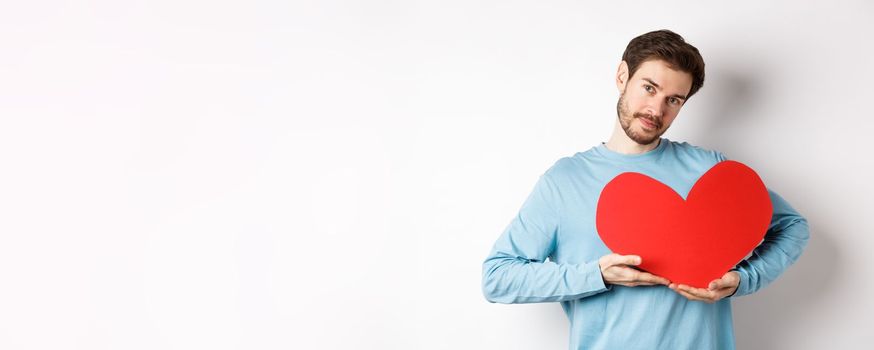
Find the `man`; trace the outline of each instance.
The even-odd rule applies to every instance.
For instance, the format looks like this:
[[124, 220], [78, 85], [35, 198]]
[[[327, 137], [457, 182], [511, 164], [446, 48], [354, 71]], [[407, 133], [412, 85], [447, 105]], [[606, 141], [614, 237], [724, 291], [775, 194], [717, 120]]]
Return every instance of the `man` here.
[[487, 301], [504, 303], [560, 302], [571, 323], [570, 349], [734, 349], [730, 298], [754, 293], [774, 280], [799, 257], [809, 238], [807, 221], [781, 197], [769, 189], [773, 207], [772, 219], [764, 240], [747, 259], [705, 288], [676, 285], [664, 278], [633, 268], [641, 263], [640, 256], [611, 254], [596, 232], [595, 213], [600, 192], [611, 179], [624, 172], [639, 172], [661, 181], [685, 198], [698, 178], [717, 163], [726, 159], [721, 153], [660, 137], [671, 125], [682, 107], [704, 84], [704, 62], [697, 49], [672, 31], [660, 30], [638, 36], [627, 45], [616, 75], [616, 84], [620, 94], [614, 131], [608, 142], [559, 160], [541, 176], [517, 215], [506, 228], [483, 264], [483, 290]]

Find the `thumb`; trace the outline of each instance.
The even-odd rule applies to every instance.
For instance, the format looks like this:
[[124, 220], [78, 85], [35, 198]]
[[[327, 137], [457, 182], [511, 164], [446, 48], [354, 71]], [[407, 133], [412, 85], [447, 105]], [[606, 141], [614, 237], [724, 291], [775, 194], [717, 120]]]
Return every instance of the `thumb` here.
[[713, 280], [708, 287], [709, 290], [716, 290], [732, 286], [735, 284], [734, 276], [730, 275], [730, 273], [726, 273], [722, 278]]
[[709, 290], [716, 290], [722, 288], [724, 284], [722, 280], [723, 279], [716, 279], [716, 280], [711, 281], [708, 287]]
[[614, 265], [630, 265], [634, 266], [639, 265], [642, 261], [641, 257], [636, 255], [616, 255], [616, 259]]

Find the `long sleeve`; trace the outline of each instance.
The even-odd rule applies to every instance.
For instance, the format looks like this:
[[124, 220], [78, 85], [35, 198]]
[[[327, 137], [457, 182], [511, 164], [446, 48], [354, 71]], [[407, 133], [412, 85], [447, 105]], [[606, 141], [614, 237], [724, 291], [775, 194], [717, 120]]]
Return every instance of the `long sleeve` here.
[[489, 255], [483, 263], [482, 288], [486, 299], [491, 302], [504, 303], [526, 303], [567, 301], [592, 295], [611, 289], [604, 284], [597, 260], [574, 265], [547, 261], [555, 247], [557, 234], [560, 228], [560, 214], [557, 209], [558, 189], [547, 172], [542, 175], [517, 214], [498, 239]]
[[773, 213], [770, 225], [762, 242], [753, 252], [751, 256], [737, 265], [735, 269], [740, 275], [740, 283], [733, 297], [754, 293], [775, 280], [791, 265], [799, 258], [809, 239], [809, 229], [807, 221], [785, 200], [776, 193], [768, 189], [773, 207]]

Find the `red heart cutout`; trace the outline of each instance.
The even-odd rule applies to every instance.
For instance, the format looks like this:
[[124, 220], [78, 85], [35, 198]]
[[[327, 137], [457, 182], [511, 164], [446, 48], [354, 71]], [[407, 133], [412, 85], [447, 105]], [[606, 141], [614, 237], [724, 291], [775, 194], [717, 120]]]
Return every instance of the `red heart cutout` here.
[[639, 268], [668, 279], [676, 283], [705, 289], [712, 280], [720, 278], [738, 263], [762, 241], [771, 220], [772, 206], [767, 189], [757, 174], [744, 164], [734, 161], [723, 161], [718, 163], [698, 179], [685, 200], [670, 187], [648, 176], [638, 173], [628, 172], [618, 175], [603, 188], [597, 205], [596, 224], [598, 233], [603, 241], [613, 252], [623, 255], [639, 255], [643, 259]]

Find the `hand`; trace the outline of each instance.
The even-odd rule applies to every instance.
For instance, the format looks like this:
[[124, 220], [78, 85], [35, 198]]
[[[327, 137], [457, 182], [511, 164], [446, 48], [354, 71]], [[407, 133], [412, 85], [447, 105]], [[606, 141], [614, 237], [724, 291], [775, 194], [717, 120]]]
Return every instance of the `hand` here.
[[632, 268], [631, 266], [639, 265], [642, 261], [641, 257], [634, 255], [626, 255], [610, 254], [601, 257], [598, 262], [600, 267], [601, 273], [605, 283], [616, 284], [629, 287], [656, 285], [668, 285], [670, 281], [662, 277], [658, 276]]
[[722, 299], [736, 291], [740, 281], [740, 275], [735, 271], [730, 271], [722, 276], [722, 278], [714, 280], [710, 283], [707, 289], [690, 287], [686, 285], [671, 283], [668, 287], [690, 300], [703, 301], [709, 303], [713, 303]]

